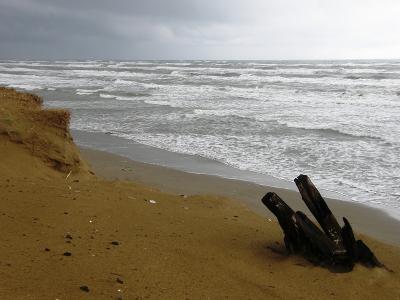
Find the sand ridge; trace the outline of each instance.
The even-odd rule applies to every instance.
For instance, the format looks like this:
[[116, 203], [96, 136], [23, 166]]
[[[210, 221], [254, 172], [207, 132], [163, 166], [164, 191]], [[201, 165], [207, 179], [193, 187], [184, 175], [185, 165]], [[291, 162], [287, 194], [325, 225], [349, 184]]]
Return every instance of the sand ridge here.
[[79, 153], [72, 139], [69, 129], [70, 114], [69, 111], [61, 109], [44, 109], [42, 105], [42, 100], [39, 96], [28, 93], [22, 93], [10, 88], [0, 87], [0, 136], [15, 143], [23, 145], [33, 156], [38, 157], [48, 165], [63, 172], [74, 172], [89, 173], [87, 167], [84, 161], [80, 158]]

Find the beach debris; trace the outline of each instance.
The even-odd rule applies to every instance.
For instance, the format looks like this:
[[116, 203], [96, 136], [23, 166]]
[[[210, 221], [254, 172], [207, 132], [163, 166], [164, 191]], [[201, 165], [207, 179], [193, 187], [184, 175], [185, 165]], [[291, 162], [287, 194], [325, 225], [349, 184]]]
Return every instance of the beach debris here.
[[72, 240], [73, 239], [71, 235], [70, 234], [66, 234], [65, 237], [65, 239], [69, 239]]
[[80, 290], [85, 292], [89, 292], [90, 291], [88, 286], [80, 286]]
[[156, 204], [158, 202], [156, 201], [151, 199], [148, 201], [152, 204]]
[[344, 226], [341, 227], [321, 195], [307, 175], [300, 175], [294, 181], [298, 188], [304, 202], [319, 224], [321, 229], [312, 222], [303, 212], [299, 211], [295, 212], [275, 193], [271, 192], [267, 193], [262, 199], [262, 203], [276, 216], [281, 227], [284, 233], [284, 242], [286, 249], [289, 254], [300, 254], [313, 263], [328, 267], [333, 271], [338, 272], [347, 272], [351, 271], [356, 263], [360, 263], [368, 267], [384, 267], [364, 242], [355, 238], [351, 225], [347, 219], [343, 218]]
[[71, 174], [72, 172], [72, 168], [67, 175], [65, 179], [67, 180]]
[[114, 245], [119, 245], [119, 242], [115, 241], [112, 241], [111, 244]]
[[125, 283], [124, 282], [122, 279], [118, 278], [116, 280], [117, 283], [121, 284]]
[[63, 255], [64, 256], [72, 256], [72, 253], [68, 252], [64, 252]]

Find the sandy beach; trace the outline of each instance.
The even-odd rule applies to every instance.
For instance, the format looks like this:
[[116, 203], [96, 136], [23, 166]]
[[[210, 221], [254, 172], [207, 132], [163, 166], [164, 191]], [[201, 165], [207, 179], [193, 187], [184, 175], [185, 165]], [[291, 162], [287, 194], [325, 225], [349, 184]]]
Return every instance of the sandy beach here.
[[[259, 200], [268, 192], [274, 192], [280, 195], [293, 209], [305, 211], [312, 218], [299, 193], [290, 189], [262, 185], [243, 180], [229, 179], [219, 176], [215, 176], [185, 172], [176, 169], [132, 160], [126, 157], [92, 149], [81, 148], [80, 151], [85, 161], [89, 162], [97, 175], [108, 180], [125, 180], [139, 182], [146, 185], [154, 187], [162, 191], [175, 194], [197, 195], [202, 194], [216, 195], [232, 199], [244, 204], [253, 212], [263, 217], [272, 218], [271, 214]], [[329, 205], [338, 217], [346, 216], [350, 219], [355, 230], [387, 243], [400, 246], [400, 237], [398, 230], [400, 226], [400, 221], [390, 216], [384, 211], [361, 204], [345, 201], [327, 198]]]
[[275, 191], [296, 208], [305, 209], [294, 191], [262, 186], [247, 182], [205, 175], [192, 174], [169, 168], [132, 161], [127, 158], [95, 150], [78, 149], [72, 140], [68, 127], [69, 114], [61, 110], [43, 110], [37, 98], [7, 89], [0, 89], [0, 149], [1, 153], [0, 186], [0, 224], [2, 231], [0, 270], [0, 299], [322, 299], [400, 299], [400, 255], [398, 231], [399, 222], [378, 210], [340, 201], [328, 201], [336, 217], [347, 216], [361, 237], [387, 267], [371, 269], [358, 265], [349, 273], [333, 273], [327, 269], [312, 265], [303, 257], [284, 255], [283, 235], [277, 222], [259, 204], [259, 200], [267, 191]]

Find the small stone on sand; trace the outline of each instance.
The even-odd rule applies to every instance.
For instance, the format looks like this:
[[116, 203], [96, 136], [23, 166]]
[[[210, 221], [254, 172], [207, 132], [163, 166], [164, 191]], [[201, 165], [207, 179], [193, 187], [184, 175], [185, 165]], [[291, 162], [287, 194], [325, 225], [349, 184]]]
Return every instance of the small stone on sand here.
[[116, 281], [117, 283], [122, 284], [124, 283], [123, 280], [122, 280], [119, 278], [117, 278]]
[[81, 286], [80, 289], [81, 291], [88, 292], [90, 291], [88, 287], [89, 286]]

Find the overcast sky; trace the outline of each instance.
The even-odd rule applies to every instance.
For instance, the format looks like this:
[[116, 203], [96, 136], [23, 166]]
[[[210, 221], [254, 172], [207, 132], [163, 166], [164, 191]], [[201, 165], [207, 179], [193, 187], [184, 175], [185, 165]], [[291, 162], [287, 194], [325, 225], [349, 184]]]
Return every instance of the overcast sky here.
[[0, 0], [0, 58], [5, 59], [159, 59], [289, 59], [400, 58], [400, 0], [194, 0]]

